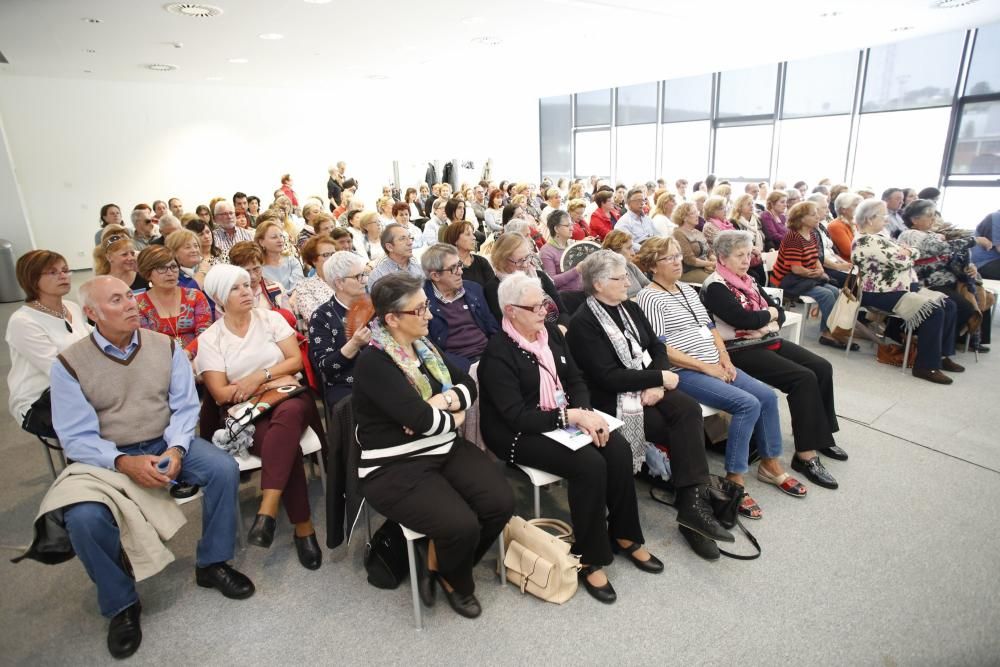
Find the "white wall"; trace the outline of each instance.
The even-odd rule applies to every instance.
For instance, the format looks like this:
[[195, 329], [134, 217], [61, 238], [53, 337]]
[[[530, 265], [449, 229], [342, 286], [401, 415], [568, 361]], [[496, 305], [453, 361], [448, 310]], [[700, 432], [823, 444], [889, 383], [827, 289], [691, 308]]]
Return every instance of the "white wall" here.
[[0, 113], [0, 203], [0, 238], [9, 241], [12, 245], [15, 256], [19, 256], [34, 247], [31, 231], [15, 168], [10, 150], [2, 115]]
[[64, 253], [73, 268], [88, 268], [101, 205], [111, 201], [121, 206], [126, 217], [134, 204], [178, 195], [188, 211], [215, 196], [229, 196], [237, 190], [258, 195], [266, 206], [283, 173], [291, 173], [299, 197], [326, 193], [327, 167], [338, 159], [348, 162], [348, 174], [361, 180], [361, 195], [370, 207], [392, 176], [392, 161], [455, 158], [477, 160], [493, 159], [495, 179], [535, 180], [539, 162], [537, 97], [496, 104], [445, 106], [443, 95], [435, 105], [414, 104], [388, 87], [356, 93], [251, 89], [241, 87], [163, 85], [5, 76], [0, 87], [0, 110], [36, 245]]

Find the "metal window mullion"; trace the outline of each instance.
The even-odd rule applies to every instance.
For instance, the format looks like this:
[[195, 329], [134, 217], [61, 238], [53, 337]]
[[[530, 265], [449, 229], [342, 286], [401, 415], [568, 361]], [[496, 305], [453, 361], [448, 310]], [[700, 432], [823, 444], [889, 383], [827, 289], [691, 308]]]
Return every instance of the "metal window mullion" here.
[[710, 114], [708, 164], [706, 174], [714, 173], [715, 165], [716, 133], [716, 129], [718, 121], [718, 115], [719, 97], [721, 81], [721, 72], [714, 72], [712, 75], [712, 85], [710, 107]]
[[611, 88], [611, 117], [609, 137], [610, 162], [611, 181], [617, 183], [617, 132], [616, 128], [617, 114], [617, 106], [618, 88]]
[[974, 44], [978, 35], [978, 29], [974, 28], [967, 31], [958, 74], [954, 91], [945, 147], [939, 175], [938, 187], [942, 188], [951, 169], [955, 150], [957, 146], [961, 114], [965, 104], [964, 97]]
[[848, 141], [848, 152], [845, 165], [845, 182], [853, 186], [853, 181], [856, 163], [857, 149], [863, 99], [865, 90], [870, 49], [866, 48], [860, 51], [858, 67], [858, 72], [855, 90], [854, 102], [852, 106], [851, 119]]
[[662, 148], [662, 111], [663, 81], [657, 81], [657, 100], [655, 126], [655, 142], [653, 166], [653, 172], [657, 178], [664, 178], [663, 174], [661, 154]]
[[779, 136], [781, 120], [780, 120], [784, 99], [784, 91], [785, 77], [787, 69], [787, 61], [778, 62], [778, 67], [776, 93], [772, 130], [772, 134], [771, 151], [769, 163], [769, 178], [768, 182], [772, 183], [776, 177], [777, 171], [777, 165], [780, 147], [780, 140]]

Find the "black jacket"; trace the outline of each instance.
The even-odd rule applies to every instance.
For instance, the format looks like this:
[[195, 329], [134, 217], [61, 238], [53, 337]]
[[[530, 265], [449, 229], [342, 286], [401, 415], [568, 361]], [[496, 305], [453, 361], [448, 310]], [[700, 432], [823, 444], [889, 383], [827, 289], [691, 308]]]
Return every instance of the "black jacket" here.
[[[556, 305], [559, 311], [557, 323], [568, 327], [570, 320], [570, 315], [559, 293], [550, 277], [540, 270], [536, 272], [541, 282], [542, 288], [545, 293]], [[487, 301], [491, 311], [498, 322], [502, 322], [502, 313], [499, 306], [498, 296], [499, 278], [495, 276], [483, 286]]]
[[335, 405], [326, 407], [327, 433], [327, 487], [326, 491], [327, 539], [327, 547], [332, 549], [338, 547], [350, 535], [352, 527], [360, 509], [362, 498], [359, 488], [357, 470], [360, 459], [360, 448], [354, 436], [354, 423], [351, 397], [347, 396]]

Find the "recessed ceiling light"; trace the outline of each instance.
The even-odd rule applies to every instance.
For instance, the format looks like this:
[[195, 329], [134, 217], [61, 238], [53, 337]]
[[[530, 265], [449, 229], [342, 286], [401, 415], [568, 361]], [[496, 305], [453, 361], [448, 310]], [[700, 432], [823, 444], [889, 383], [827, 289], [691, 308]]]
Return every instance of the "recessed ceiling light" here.
[[197, 18], [206, 18], [218, 16], [222, 14], [223, 10], [217, 6], [189, 3], [172, 3], [164, 6], [165, 10], [173, 14]]
[[259, 38], [265, 40], [280, 40], [284, 38], [284, 35], [279, 33], [262, 33], [264, 34], [259, 34]]
[[903, 32], [910, 31], [914, 29], [914, 26], [900, 26], [898, 27], [892, 28], [890, 32]]
[[959, 8], [973, 4], [979, 0], [938, 0], [932, 3], [932, 7], [942, 9]]
[[244, 58], [232, 58], [227, 61], [232, 64], [245, 64], [249, 62], [248, 59]]
[[86, 73], [88, 74], [92, 73], [92, 70], [87, 69], [82, 71], [84, 72], [82, 73]]
[[167, 64], [151, 64], [144, 66], [148, 69], [153, 71], [164, 72], [173, 71], [178, 69], [177, 65]]
[[482, 36], [471, 39], [473, 40], [470, 41], [474, 44], [484, 46], [493, 47], [497, 46], [501, 44], [501, 40], [498, 38], [490, 36]]
[[97, 18], [88, 18], [86, 17], [82, 19], [85, 22], [93, 24], [98, 24], [102, 23], [102, 20]]

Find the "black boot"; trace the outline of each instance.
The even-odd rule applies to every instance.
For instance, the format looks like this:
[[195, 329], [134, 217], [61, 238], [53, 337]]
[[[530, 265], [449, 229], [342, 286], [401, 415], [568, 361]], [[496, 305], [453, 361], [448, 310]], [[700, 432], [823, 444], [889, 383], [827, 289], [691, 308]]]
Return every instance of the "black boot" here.
[[715, 541], [735, 542], [735, 537], [719, 524], [706, 497], [707, 487], [703, 484], [698, 484], [679, 489], [677, 496], [677, 505], [678, 511], [677, 520], [679, 524], [705, 537]]

